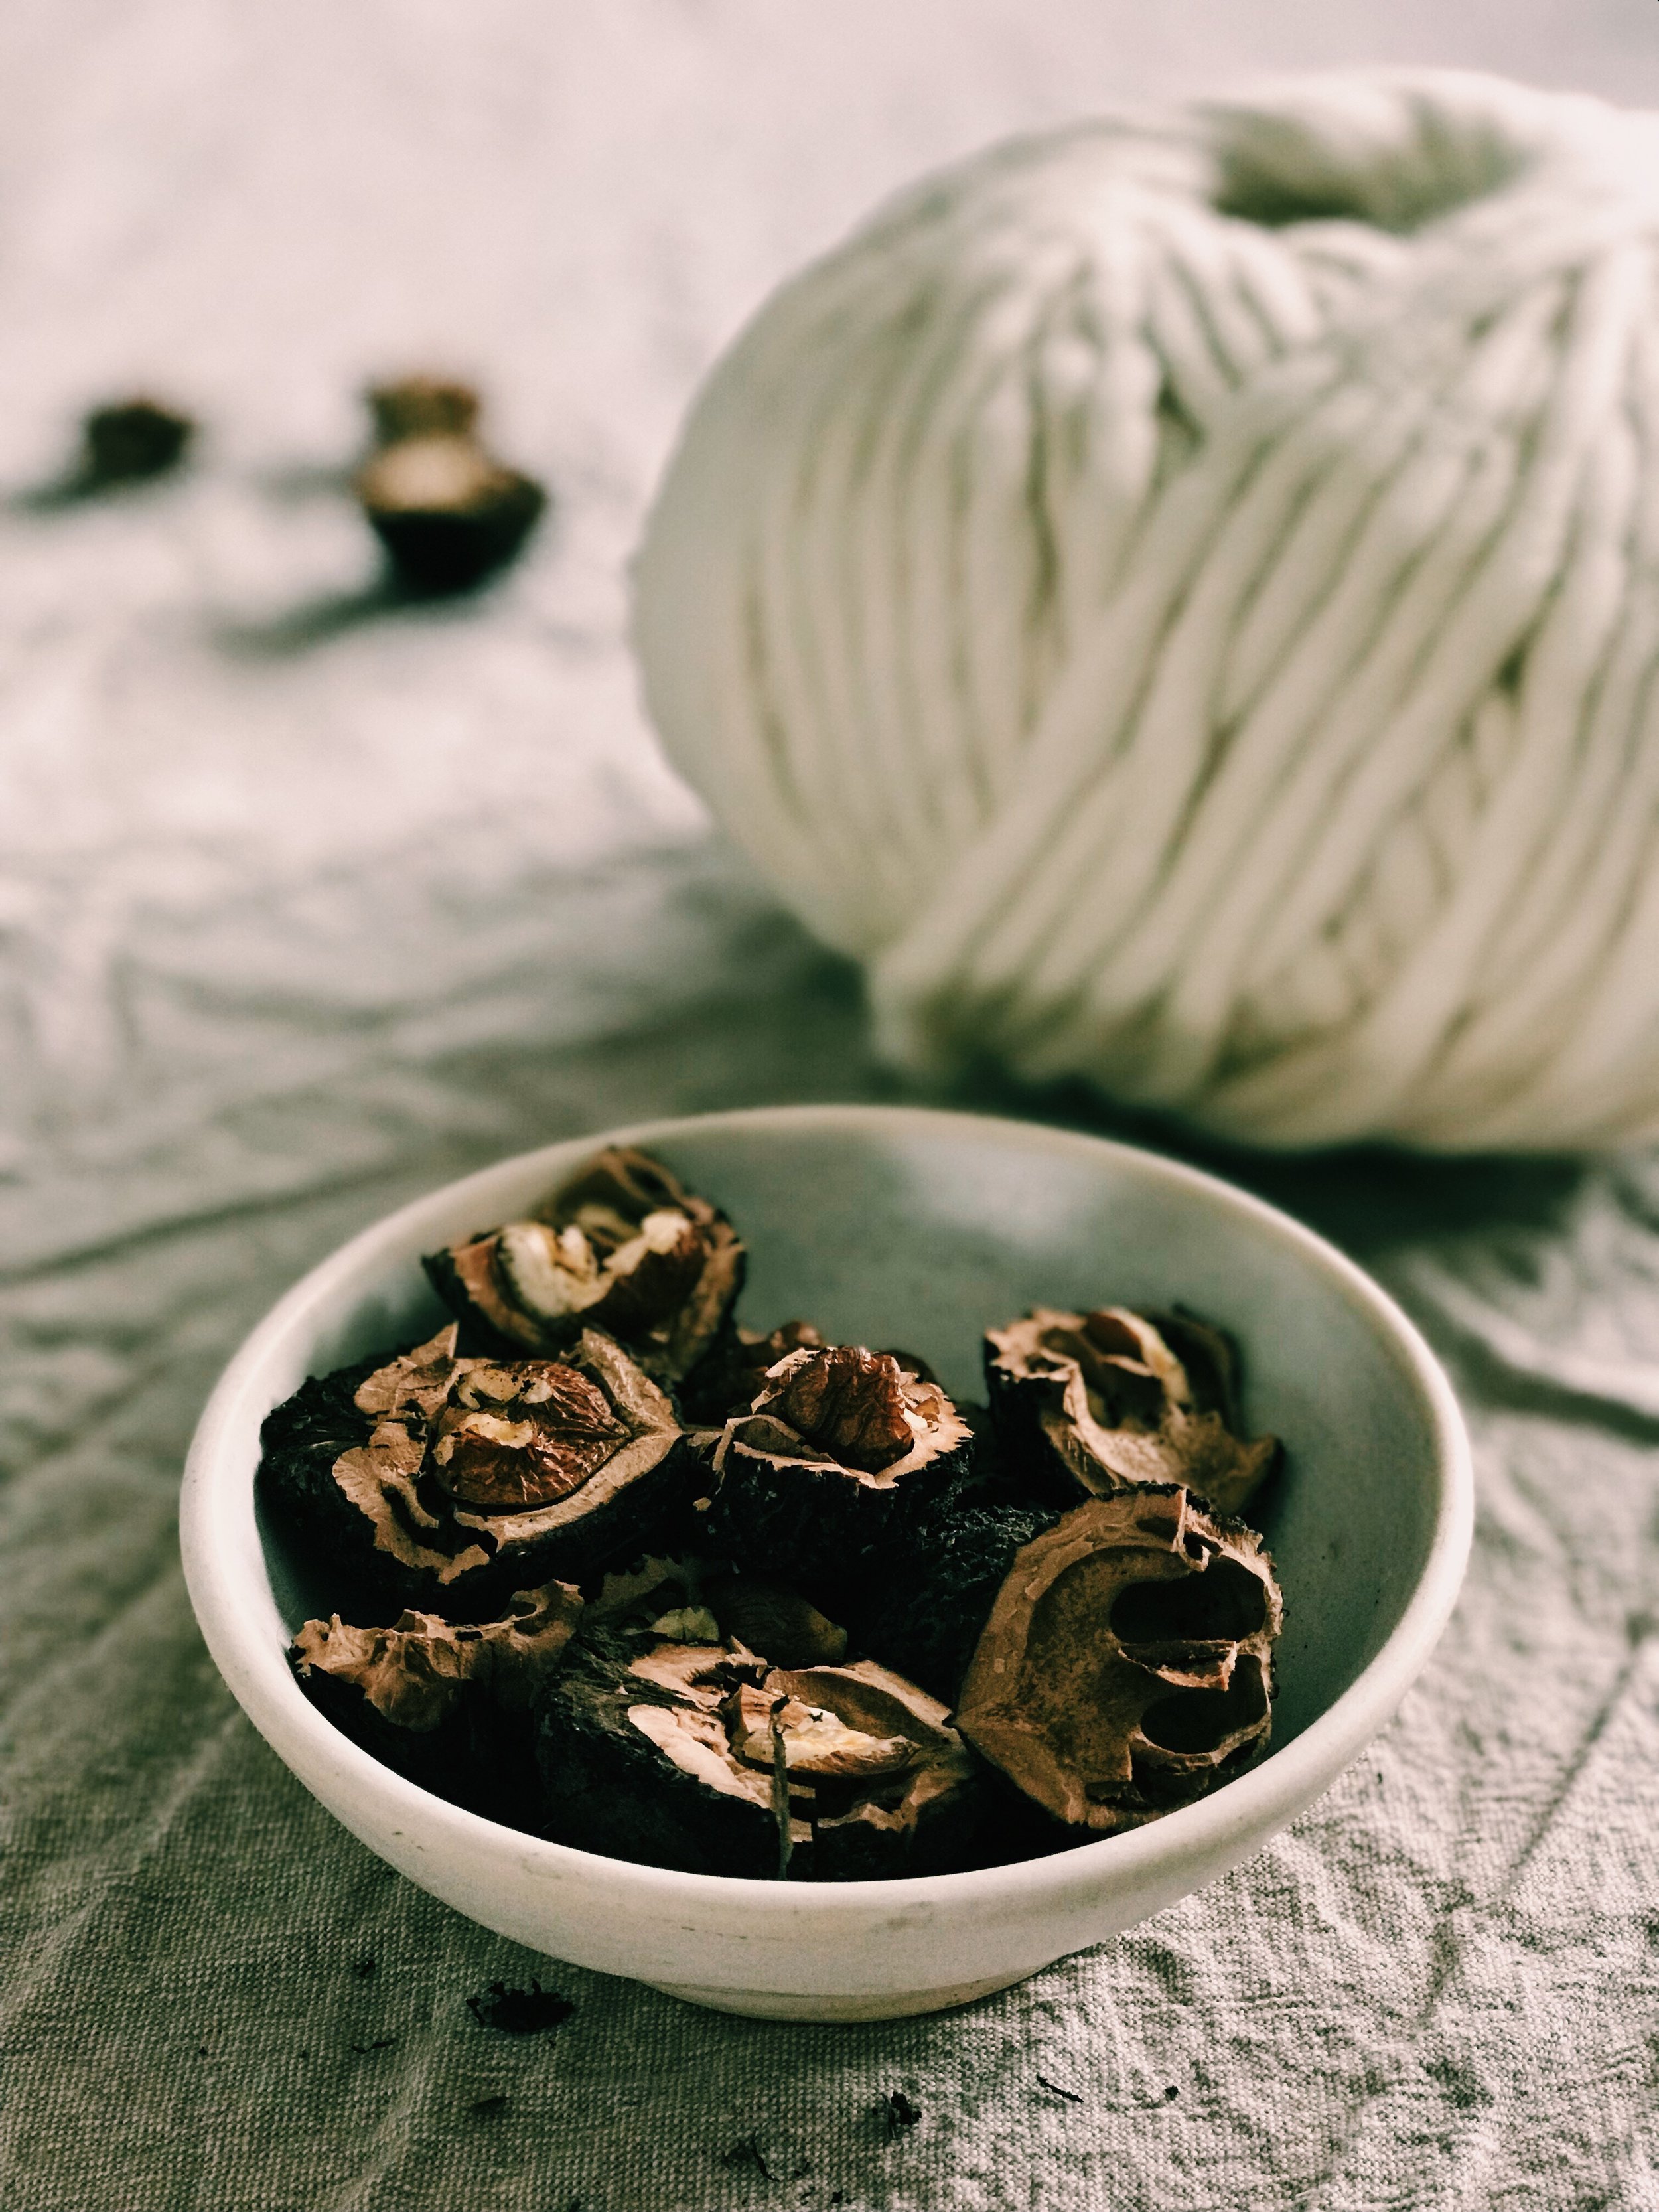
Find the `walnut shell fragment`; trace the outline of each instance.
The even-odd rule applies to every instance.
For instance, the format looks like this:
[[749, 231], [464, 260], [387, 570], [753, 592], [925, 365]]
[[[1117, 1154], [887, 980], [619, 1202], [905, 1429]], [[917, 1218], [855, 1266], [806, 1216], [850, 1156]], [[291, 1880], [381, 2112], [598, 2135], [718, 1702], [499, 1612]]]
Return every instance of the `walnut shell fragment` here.
[[903, 1369], [894, 1355], [844, 1346], [793, 1351], [771, 1369], [749, 1410], [729, 1419], [713, 1457], [715, 1488], [707, 1517], [709, 1540], [738, 1564], [798, 1585], [835, 1611], [863, 1561], [885, 1540], [960, 1489], [972, 1467], [973, 1439], [969, 1425], [939, 1387]]
[[495, 459], [471, 436], [437, 432], [399, 438], [375, 453], [356, 474], [356, 488], [364, 514], [404, 586], [434, 595], [466, 590], [514, 560], [548, 506], [546, 491], [533, 478]]
[[385, 1364], [364, 1364], [310, 1381], [266, 1419], [259, 1484], [270, 1510], [306, 1542], [342, 1600], [418, 1606], [454, 1620], [488, 1616], [515, 1590], [557, 1577], [575, 1581], [620, 1552], [635, 1551], [684, 1504], [691, 1474], [680, 1427], [666, 1396], [611, 1338], [589, 1328], [561, 1360], [459, 1356], [455, 1324]]
[[88, 414], [82, 424], [82, 451], [72, 488], [83, 493], [149, 481], [176, 468], [184, 458], [198, 428], [189, 415], [142, 394], [98, 408]]
[[1230, 1339], [1190, 1316], [1142, 1315], [1120, 1306], [1080, 1313], [1041, 1307], [1005, 1328], [986, 1332], [984, 1368], [1003, 1463], [1020, 1488], [1062, 1507], [1130, 1483], [1176, 1483], [1193, 1488], [1223, 1514], [1237, 1514], [1271, 1471], [1279, 1451], [1275, 1437], [1246, 1440], [1237, 1433], [1236, 1358]]
[[824, 1881], [892, 1878], [957, 1870], [969, 1863], [978, 1841], [984, 1797], [970, 1757], [944, 1705], [894, 1672], [867, 1658], [847, 1666], [825, 1666], [769, 1674], [759, 1695], [788, 1700], [777, 1715], [790, 1773], [813, 1782], [811, 1878]]
[[531, 1710], [539, 1685], [558, 1663], [581, 1614], [582, 1599], [573, 1586], [554, 1581], [540, 1589], [516, 1591], [501, 1618], [458, 1627], [435, 1615], [405, 1610], [391, 1627], [358, 1627], [334, 1616], [306, 1622], [289, 1650], [289, 1662], [307, 1697], [341, 1730], [380, 1761], [441, 1796], [498, 1818], [533, 1814]]
[[[720, 1708], [734, 1690], [764, 1680], [764, 1662], [729, 1653], [721, 1645], [659, 1642], [641, 1650], [628, 1638], [601, 1628], [573, 1645], [564, 1668], [548, 1685], [539, 1706], [538, 1759], [544, 1790], [543, 1826], [550, 1838], [578, 1848], [676, 1869], [769, 1879], [779, 1872], [781, 1842], [770, 1771], [745, 1763], [732, 1753]], [[793, 1872], [800, 1877], [805, 1867], [795, 1856], [811, 1844], [810, 1825], [795, 1815], [792, 1802], [787, 1832]]]
[[730, 1328], [714, 1347], [682, 1396], [689, 1419], [720, 1427], [730, 1416], [747, 1409], [763, 1388], [768, 1370], [794, 1350], [822, 1347], [826, 1340], [814, 1324], [792, 1320], [763, 1334], [741, 1327]]
[[640, 1651], [608, 1631], [586, 1637], [543, 1696], [539, 1754], [546, 1792], [545, 1829], [556, 1840], [659, 1865], [750, 1878], [842, 1880], [959, 1865], [972, 1839], [979, 1796], [971, 1759], [938, 1703], [872, 1662], [787, 1672], [718, 1645], [659, 1642]]
[[668, 1170], [641, 1152], [612, 1146], [598, 1155], [526, 1218], [472, 1237], [426, 1259], [428, 1273], [445, 1303], [485, 1342], [515, 1351], [556, 1354], [588, 1328], [604, 1330], [623, 1345], [653, 1379], [677, 1384], [693, 1372], [720, 1336], [743, 1282], [744, 1249], [728, 1220], [708, 1200], [685, 1189]]
[[1282, 1601], [1271, 1563], [1255, 1533], [1210, 1515], [1182, 1487], [1137, 1486], [1079, 1506], [1018, 1552], [979, 1641], [958, 1698], [955, 1720], [963, 1735], [1028, 1796], [1062, 1824], [1102, 1834], [1135, 1826], [1202, 1796], [1249, 1766], [1265, 1749], [1270, 1725], [1273, 1646], [1282, 1624]]
[[954, 1702], [979, 1640], [1017, 1554], [1061, 1517], [1056, 1510], [1042, 1506], [999, 1504], [951, 1507], [929, 1516], [884, 1552], [857, 1596], [850, 1624], [861, 1646], [945, 1702]]
[[798, 1592], [766, 1577], [732, 1573], [714, 1574], [701, 1584], [701, 1598], [717, 1620], [722, 1636], [782, 1668], [800, 1668], [837, 1663], [845, 1656], [848, 1631], [826, 1617]]

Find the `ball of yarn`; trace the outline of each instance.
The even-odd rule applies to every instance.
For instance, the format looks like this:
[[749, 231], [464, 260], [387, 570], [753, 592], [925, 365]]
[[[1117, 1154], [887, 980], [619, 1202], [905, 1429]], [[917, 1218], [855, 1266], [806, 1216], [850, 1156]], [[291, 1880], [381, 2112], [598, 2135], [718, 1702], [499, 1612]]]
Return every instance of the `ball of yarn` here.
[[988, 1055], [1034, 1082], [1075, 1077], [1241, 1141], [1290, 1146], [1381, 1135], [1439, 1148], [1596, 1146], [1659, 1128], [1659, 118], [1476, 76], [1393, 73], [1310, 80], [1166, 115], [1097, 123], [998, 149], [919, 187], [770, 300], [708, 380], [660, 491], [637, 566], [635, 633], [650, 707], [673, 760], [810, 927], [866, 963], [881, 1039], [901, 1061], [939, 1070]]

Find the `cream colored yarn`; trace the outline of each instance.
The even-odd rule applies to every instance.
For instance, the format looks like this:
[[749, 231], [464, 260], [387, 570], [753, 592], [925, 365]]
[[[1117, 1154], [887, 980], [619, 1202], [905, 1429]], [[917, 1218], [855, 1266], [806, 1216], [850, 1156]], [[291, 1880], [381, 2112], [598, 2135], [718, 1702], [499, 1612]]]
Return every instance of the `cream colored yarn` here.
[[1245, 1141], [1290, 1146], [1381, 1134], [1447, 1148], [1605, 1145], [1659, 1128], [1659, 118], [1467, 76], [1393, 74], [1309, 81], [1163, 118], [1097, 124], [998, 149], [917, 189], [769, 303], [708, 380], [659, 495], [637, 568], [636, 635], [650, 705], [672, 757], [791, 904], [828, 941], [865, 958], [886, 1046], [912, 1065], [989, 1054], [1036, 1080], [1073, 1075]]

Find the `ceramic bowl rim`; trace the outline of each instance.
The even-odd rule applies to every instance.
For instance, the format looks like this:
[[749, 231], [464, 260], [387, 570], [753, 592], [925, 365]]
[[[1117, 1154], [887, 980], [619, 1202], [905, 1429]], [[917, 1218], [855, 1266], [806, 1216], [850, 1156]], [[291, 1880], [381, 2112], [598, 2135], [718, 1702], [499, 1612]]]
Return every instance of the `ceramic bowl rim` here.
[[[1431, 1654], [1456, 1602], [1472, 1537], [1474, 1486], [1470, 1448], [1453, 1390], [1420, 1333], [1384, 1291], [1332, 1244], [1271, 1204], [1204, 1170], [1119, 1139], [1005, 1117], [905, 1105], [809, 1104], [749, 1108], [646, 1121], [509, 1156], [416, 1197], [361, 1231], [304, 1274], [271, 1308], [234, 1353], [206, 1403], [190, 1449], [181, 1493], [180, 1540], [188, 1592], [210, 1653], [247, 1717], [285, 1764], [335, 1769], [382, 1807], [404, 1832], [442, 1833], [478, 1852], [607, 1887], [617, 1901], [680, 1899], [684, 1910], [827, 1930], [912, 1904], [958, 1913], [995, 1904], [1030, 1909], [1074, 1903], [1153, 1874], [1162, 1863], [1224, 1856], [1232, 1843], [1270, 1832], [1320, 1794], [1389, 1719]], [[1100, 1158], [1248, 1219], [1326, 1278], [1370, 1325], [1428, 1412], [1438, 1492], [1423, 1571], [1385, 1642], [1348, 1687], [1291, 1741], [1211, 1796], [1142, 1827], [1046, 1857], [966, 1872], [837, 1884], [796, 1884], [662, 1869], [556, 1844], [453, 1806], [388, 1769], [333, 1727], [304, 1697], [281, 1650], [255, 1636], [237, 1601], [222, 1540], [233, 1519], [253, 1514], [253, 1469], [232, 1462], [225, 1443], [268, 1360], [379, 1249], [403, 1240], [427, 1213], [452, 1209], [467, 1193], [546, 1164], [549, 1181], [603, 1144], [669, 1145], [689, 1134], [782, 1129], [959, 1137], [975, 1133], [1004, 1145]]]

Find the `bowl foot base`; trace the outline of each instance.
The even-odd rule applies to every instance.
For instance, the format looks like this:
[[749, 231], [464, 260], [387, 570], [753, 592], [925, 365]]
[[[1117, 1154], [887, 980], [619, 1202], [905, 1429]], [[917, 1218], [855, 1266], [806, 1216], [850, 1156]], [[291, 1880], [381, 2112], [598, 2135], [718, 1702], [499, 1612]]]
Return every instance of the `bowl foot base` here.
[[1029, 1977], [1024, 1973], [929, 1990], [876, 1996], [849, 1996], [714, 1989], [652, 1984], [659, 1992], [700, 2007], [745, 2016], [783, 2021], [854, 2022], [911, 2016], [965, 2005], [1007, 1988]]

